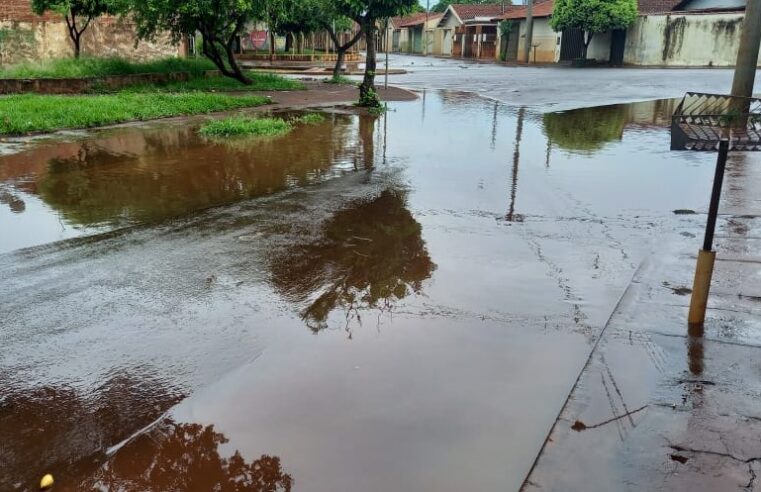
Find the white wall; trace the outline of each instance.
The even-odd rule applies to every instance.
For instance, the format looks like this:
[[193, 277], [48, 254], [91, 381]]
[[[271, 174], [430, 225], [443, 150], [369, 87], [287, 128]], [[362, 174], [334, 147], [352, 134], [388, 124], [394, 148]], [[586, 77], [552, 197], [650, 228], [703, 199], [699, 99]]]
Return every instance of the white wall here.
[[604, 33], [596, 33], [593, 37], [587, 49], [587, 59], [607, 62], [610, 58], [611, 36], [611, 32], [606, 32]]
[[624, 55], [624, 63], [639, 65], [695, 66], [731, 66], [735, 64], [744, 14], [736, 13], [695, 14], [653, 15], [639, 17], [628, 30]]
[[[539, 18], [534, 19], [532, 36], [532, 45], [539, 44], [536, 48], [536, 63], [551, 63], [556, 62], [559, 58], [559, 45], [557, 44], [558, 34], [553, 31], [549, 24], [549, 18]], [[525, 62], [524, 50], [526, 39], [525, 37], [527, 24], [525, 20], [520, 21], [520, 39], [518, 49], [518, 62]], [[529, 61], [534, 63], [534, 50], [532, 46]]]

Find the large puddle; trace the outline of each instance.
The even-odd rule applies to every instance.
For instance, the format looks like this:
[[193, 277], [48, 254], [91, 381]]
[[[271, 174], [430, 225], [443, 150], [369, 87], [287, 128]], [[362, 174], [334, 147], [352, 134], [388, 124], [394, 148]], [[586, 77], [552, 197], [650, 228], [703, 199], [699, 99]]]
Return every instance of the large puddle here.
[[209, 142], [197, 137], [196, 124], [168, 123], [108, 130], [0, 157], [0, 344], [0, 436], [0, 490], [29, 489], [46, 471], [57, 475], [57, 490], [237, 490], [380, 491], [518, 490], [583, 364], [592, 344], [640, 263], [654, 251], [698, 242], [702, 215], [674, 215], [673, 209], [705, 210], [713, 170], [711, 154], [669, 153], [668, 100], [542, 115], [458, 92], [427, 92], [416, 102], [392, 104], [390, 112], [380, 117], [333, 113], [322, 124], [300, 127], [287, 137], [261, 141]]

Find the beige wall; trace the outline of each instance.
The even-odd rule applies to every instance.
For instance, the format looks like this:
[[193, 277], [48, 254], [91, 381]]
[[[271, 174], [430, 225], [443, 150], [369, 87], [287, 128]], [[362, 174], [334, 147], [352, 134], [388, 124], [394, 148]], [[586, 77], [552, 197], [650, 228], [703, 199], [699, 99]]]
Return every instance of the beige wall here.
[[[553, 31], [549, 24], [549, 18], [539, 18], [534, 20], [532, 36], [532, 45], [537, 44], [536, 51], [536, 63], [551, 63], [556, 62], [559, 58], [559, 45], [557, 44], [558, 34]], [[518, 52], [518, 62], [525, 62], [525, 47], [526, 21], [522, 20], [520, 24]], [[532, 48], [530, 54], [530, 62], [534, 63], [534, 49]]]
[[725, 13], [723, 14], [681, 14], [640, 16], [628, 30], [623, 63], [641, 65], [694, 66], [731, 66], [735, 63], [742, 25], [743, 13]]
[[[10, 64], [30, 60], [73, 56], [73, 48], [63, 21], [24, 22], [0, 21], [0, 64]], [[82, 36], [82, 56], [116, 56], [138, 60], [144, 60], [181, 55], [179, 46], [172, 45], [167, 36], [155, 42], [140, 42], [135, 48], [135, 38], [133, 26], [121, 20], [109, 18], [95, 20]]]

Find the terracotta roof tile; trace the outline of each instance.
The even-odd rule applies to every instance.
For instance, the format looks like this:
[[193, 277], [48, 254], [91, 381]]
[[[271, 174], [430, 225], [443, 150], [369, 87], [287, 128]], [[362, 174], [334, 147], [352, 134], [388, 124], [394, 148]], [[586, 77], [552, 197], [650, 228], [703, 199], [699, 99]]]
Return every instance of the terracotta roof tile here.
[[683, 2], [680, 0], [638, 0], [638, 9], [640, 14], [658, 14], [672, 11], [678, 5]]
[[[457, 16], [464, 22], [479, 17], [488, 17], [492, 18], [500, 16], [503, 12], [501, 3], [494, 4], [451, 4], [452, 9], [456, 12]], [[505, 4], [505, 11], [510, 7]]]
[[[540, 0], [542, 1], [535, 2], [533, 6], [532, 13], [533, 17], [536, 18], [549, 17], [552, 13], [554, 4], [553, 0]], [[497, 17], [499, 19], [522, 19], [527, 17], [526, 5], [518, 5], [517, 8], [508, 10], [504, 15]]]
[[[392, 20], [394, 27], [398, 29], [399, 28], [408, 27], [421, 24], [425, 22], [426, 18], [426, 12], [421, 12], [402, 17], [394, 17]], [[443, 13], [431, 13], [427, 15], [429, 21], [434, 21], [443, 17]]]

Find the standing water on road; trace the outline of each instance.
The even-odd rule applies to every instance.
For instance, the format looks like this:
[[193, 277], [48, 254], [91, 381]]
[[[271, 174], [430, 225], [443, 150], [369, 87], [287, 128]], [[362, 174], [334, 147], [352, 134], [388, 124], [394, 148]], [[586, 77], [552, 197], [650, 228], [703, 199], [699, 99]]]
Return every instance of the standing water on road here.
[[701, 215], [673, 215], [673, 209], [705, 209], [712, 170], [712, 155], [668, 152], [668, 101], [541, 114], [462, 93], [430, 91], [414, 102], [393, 104], [383, 117], [334, 114], [324, 123], [272, 140], [225, 143], [201, 141], [193, 124], [176, 123], [113, 129], [63, 143], [39, 144], [23, 152], [0, 157], [0, 299], [0, 388], [0, 490], [28, 490], [43, 473], [54, 473], [58, 490], [235, 490], [244, 482], [250, 490], [379, 491], [518, 490], [600, 332], [636, 269], [654, 248], [665, 248], [700, 232]]

